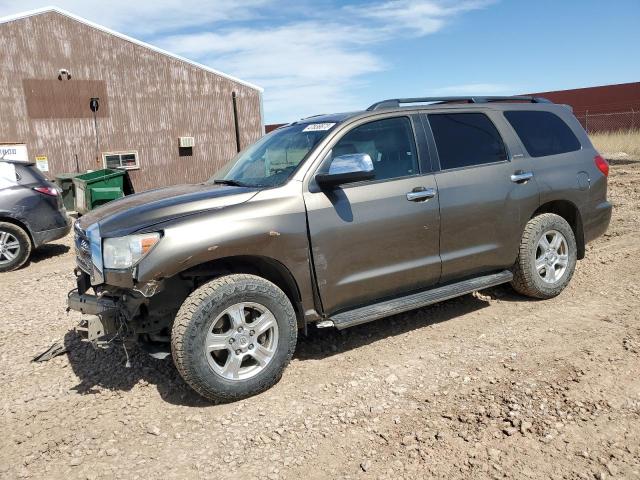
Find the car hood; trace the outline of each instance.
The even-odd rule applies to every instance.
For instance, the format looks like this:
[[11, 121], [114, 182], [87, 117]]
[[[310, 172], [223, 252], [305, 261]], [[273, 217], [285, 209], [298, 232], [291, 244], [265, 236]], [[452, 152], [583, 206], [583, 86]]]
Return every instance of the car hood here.
[[86, 214], [79, 219], [79, 225], [83, 230], [98, 221], [102, 237], [113, 237], [127, 235], [159, 223], [209, 210], [217, 209], [245, 202], [251, 198], [258, 192], [258, 188], [252, 188], [202, 183], [198, 184], [179, 185], [147, 191], [129, 196], [113, 201]]

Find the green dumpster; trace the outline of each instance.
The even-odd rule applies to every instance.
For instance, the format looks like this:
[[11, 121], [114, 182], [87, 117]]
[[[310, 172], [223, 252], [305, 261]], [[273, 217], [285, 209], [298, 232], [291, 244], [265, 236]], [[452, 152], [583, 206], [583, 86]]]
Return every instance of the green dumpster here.
[[75, 187], [75, 209], [79, 214], [83, 214], [98, 206], [123, 196], [123, 180], [126, 172], [122, 170], [104, 169], [78, 175], [72, 179]]
[[62, 173], [55, 176], [55, 181], [62, 191], [62, 198], [64, 206], [67, 210], [71, 211], [75, 209], [75, 190], [73, 180], [72, 179], [81, 174], [77, 173]]

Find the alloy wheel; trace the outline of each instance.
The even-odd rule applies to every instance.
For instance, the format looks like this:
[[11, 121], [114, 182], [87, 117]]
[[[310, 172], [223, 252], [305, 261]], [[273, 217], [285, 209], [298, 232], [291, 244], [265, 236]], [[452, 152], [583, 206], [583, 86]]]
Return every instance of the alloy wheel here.
[[232, 305], [227, 308], [214, 319], [205, 338], [205, 354], [210, 367], [217, 374], [228, 380], [244, 380], [252, 377], [263, 371], [273, 358], [276, 352], [278, 341], [278, 327], [276, 319], [270, 310], [261, 304], [245, 302]]
[[538, 242], [536, 252], [535, 267], [538, 274], [543, 281], [547, 283], [555, 283], [562, 278], [567, 268], [569, 260], [567, 241], [563, 234], [556, 230], [549, 230], [542, 235]]
[[5, 265], [15, 260], [19, 256], [21, 248], [20, 244], [18, 240], [12, 233], [4, 231], [0, 231], [0, 265]]

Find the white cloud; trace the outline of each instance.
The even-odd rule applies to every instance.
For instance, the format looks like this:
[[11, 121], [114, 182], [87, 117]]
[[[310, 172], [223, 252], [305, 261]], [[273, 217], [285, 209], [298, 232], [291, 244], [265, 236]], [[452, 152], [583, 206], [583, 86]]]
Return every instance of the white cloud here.
[[516, 88], [507, 84], [485, 83], [468, 83], [470, 84], [452, 85], [428, 90], [430, 94], [437, 95], [474, 95], [478, 96], [487, 95], [513, 95]]
[[[373, 4], [362, 10], [361, 16], [371, 18], [383, 22], [385, 30], [399, 33], [423, 35], [434, 33], [443, 28], [447, 20], [456, 15], [472, 10], [483, 8], [496, 0], [466, 0], [454, 2], [403, 0], [391, 0], [377, 4]], [[356, 8], [350, 8], [351, 11], [356, 12]]]
[[[245, 0], [241, 2], [221, 0], [202, 1], [190, 0], [116, 0], [105, 2], [78, 0], [58, 0], [57, 6], [93, 21], [264, 87], [266, 121], [287, 121], [317, 113], [362, 108], [359, 90], [369, 82], [367, 76], [391, 68], [376, 51], [378, 45], [395, 38], [419, 37], [437, 32], [458, 15], [487, 5], [492, 0], [374, 0], [354, 6], [327, 8], [304, 2], [288, 4], [275, 0]], [[45, 0], [0, 0], [0, 15], [6, 15], [47, 5]]]
[[[118, 0], [98, 1], [76, 0], [55, 0], [55, 6], [100, 24], [133, 36], [143, 35], [206, 25], [217, 22], [246, 20], [256, 16], [255, 9], [266, 4], [272, 0], [244, 0], [240, 2], [217, 0], [200, 1], [196, 0]], [[52, 2], [48, 0], [0, 0], [0, 17], [25, 11], [50, 6]]]
[[265, 109], [268, 121], [289, 121], [308, 115], [339, 110], [359, 109], [364, 106], [358, 96], [358, 89], [368, 81], [366, 76], [389, 68], [386, 62], [375, 52], [377, 45], [394, 38], [423, 36], [437, 31], [458, 14], [487, 5], [488, 1], [443, 2], [408, 0], [394, 0], [347, 7], [327, 14], [327, 22], [320, 19], [287, 23], [271, 27], [228, 29], [216, 32], [205, 32], [170, 36], [159, 40], [162, 47], [261, 85], [265, 88]]
[[264, 30], [241, 29], [219, 33], [210, 32], [168, 37], [160, 41], [160, 46], [166, 49], [211, 65], [241, 78], [247, 79], [265, 88], [265, 111], [275, 121], [286, 121], [313, 114], [361, 107], [350, 92], [359, 79], [365, 75], [382, 70], [385, 64], [374, 54], [361, 47], [366, 41], [373, 41], [368, 34], [358, 29], [338, 24], [325, 24], [313, 22], [303, 22]]

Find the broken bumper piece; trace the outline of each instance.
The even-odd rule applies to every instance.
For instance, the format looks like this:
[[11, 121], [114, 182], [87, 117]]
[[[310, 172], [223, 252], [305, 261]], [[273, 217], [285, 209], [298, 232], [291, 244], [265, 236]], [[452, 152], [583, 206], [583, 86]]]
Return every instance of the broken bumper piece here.
[[119, 332], [116, 323], [116, 304], [112, 299], [99, 297], [94, 295], [81, 294], [73, 292], [68, 296], [68, 309], [78, 311], [87, 315], [75, 329], [84, 341], [90, 342], [97, 347], [106, 347], [114, 336]]

